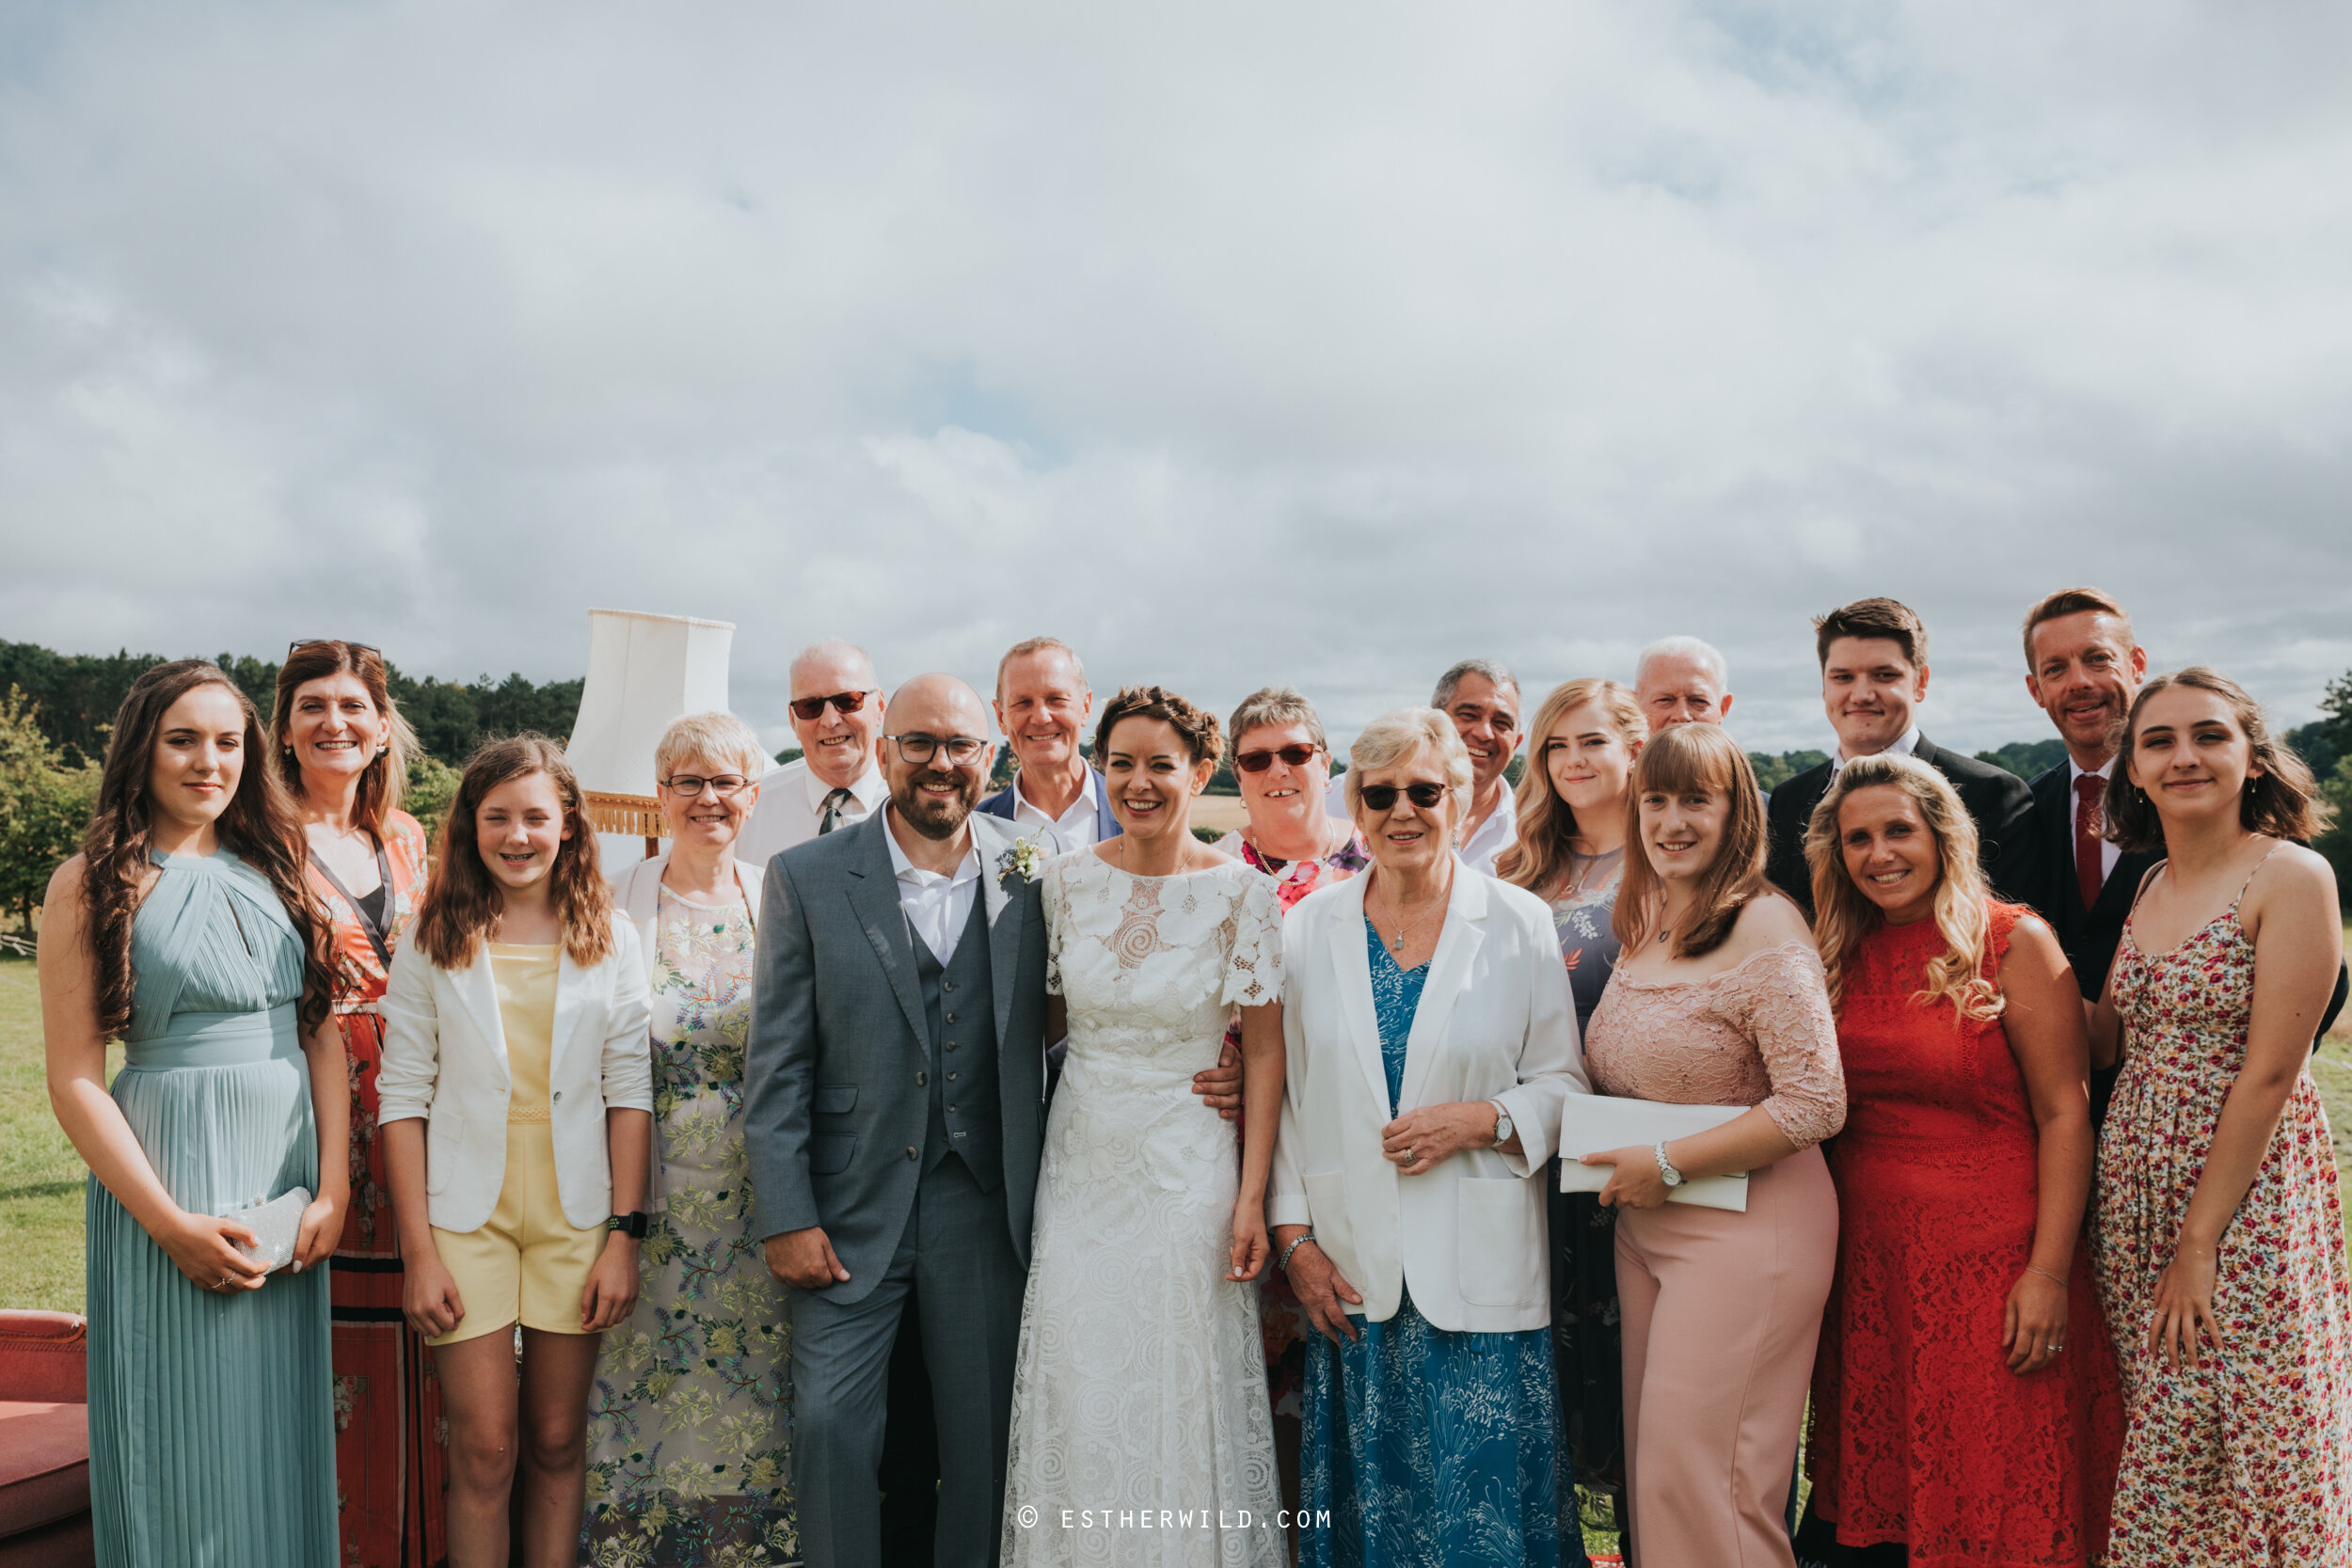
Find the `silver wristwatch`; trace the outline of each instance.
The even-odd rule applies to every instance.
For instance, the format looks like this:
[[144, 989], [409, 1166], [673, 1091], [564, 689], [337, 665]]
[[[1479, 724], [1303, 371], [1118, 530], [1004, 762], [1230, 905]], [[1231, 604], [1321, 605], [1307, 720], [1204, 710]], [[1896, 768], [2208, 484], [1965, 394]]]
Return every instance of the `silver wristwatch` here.
[[1493, 1135], [1495, 1145], [1499, 1146], [1512, 1138], [1515, 1132], [1515, 1125], [1507, 1110], [1499, 1100], [1490, 1102], [1496, 1110], [1497, 1114]]
[[1653, 1154], [1663, 1182], [1670, 1190], [1680, 1186], [1686, 1180], [1681, 1172], [1672, 1164], [1666, 1152], [1666, 1141], [1661, 1139], [1654, 1146]]

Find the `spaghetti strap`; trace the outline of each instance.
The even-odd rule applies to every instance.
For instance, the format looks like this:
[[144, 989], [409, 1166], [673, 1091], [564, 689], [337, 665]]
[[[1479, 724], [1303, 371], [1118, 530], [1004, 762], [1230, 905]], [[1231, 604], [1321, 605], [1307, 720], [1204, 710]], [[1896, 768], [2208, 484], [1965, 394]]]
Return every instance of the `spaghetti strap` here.
[[2169, 861], [2160, 861], [2148, 869], [2135, 892], [2131, 908], [2127, 912], [2127, 927], [2131, 913], [2136, 913], [2137, 906], [2144, 897], [2146, 892]]
[[2230, 909], [2232, 915], [2235, 913], [2246, 894], [2249, 890], [2252, 879], [2283, 845], [2284, 841], [2274, 841], [2271, 848], [2249, 873]]

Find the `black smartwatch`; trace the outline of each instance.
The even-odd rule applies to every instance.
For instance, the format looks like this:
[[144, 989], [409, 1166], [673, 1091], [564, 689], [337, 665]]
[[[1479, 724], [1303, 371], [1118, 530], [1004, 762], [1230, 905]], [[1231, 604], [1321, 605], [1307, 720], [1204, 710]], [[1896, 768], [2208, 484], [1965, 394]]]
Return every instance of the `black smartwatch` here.
[[649, 1219], [645, 1212], [641, 1211], [626, 1214], [612, 1214], [608, 1221], [608, 1230], [623, 1233], [633, 1239], [642, 1241], [648, 1234]]

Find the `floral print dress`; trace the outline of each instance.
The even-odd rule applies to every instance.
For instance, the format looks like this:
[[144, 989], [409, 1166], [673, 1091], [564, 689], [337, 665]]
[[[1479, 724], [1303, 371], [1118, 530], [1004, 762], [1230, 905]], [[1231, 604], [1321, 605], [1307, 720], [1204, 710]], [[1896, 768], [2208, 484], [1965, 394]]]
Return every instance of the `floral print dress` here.
[[2300, 1071], [2255, 1178], [2219, 1243], [2213, 1300], [2221, 1343], [2175, 1371], [2145, 1347], [2158, 1277], [2174, 1255], [2180, 1227], [2209, 1153], [2221, 1109], [2245, 1062], [2255, 977], [2255, 951], [2232, 907], [2161, 957], [2143, 954], [2127, 921], [2109, 983], [2124, 1032], [2124, 1059], [2099, 1147], [2092, 1267], [2122, 1370], [2126, 1425], [2107, 1560], [2117, 1566], [2344, 1562], [2352, 1546], [2352, 1282], [2347, 1274], [2338, 1181], [2327, 1119], [2311, 1072]]
[[789, 1481], [788, 1334], [783, 1289], [768, 1272], [754, 1224], [742, 1125], [744, 1056], [752, 1021], [754, 923], [744, 901], [708, 906], [660, 889], [653, 990], [657, 1142], [663, 1205], [642, 1249], [641, 1296], [629, 1319], [605, 1335], [591, 1406], [584, 1560], [597, 1568], [739, 1568], [796, 1561], [799, 1548]]

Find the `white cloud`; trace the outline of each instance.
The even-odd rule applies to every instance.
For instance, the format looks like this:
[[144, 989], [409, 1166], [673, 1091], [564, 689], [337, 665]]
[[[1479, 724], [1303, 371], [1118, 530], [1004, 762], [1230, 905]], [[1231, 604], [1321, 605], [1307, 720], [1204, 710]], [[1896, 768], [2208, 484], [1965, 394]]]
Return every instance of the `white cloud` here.
[[2292, 721], [2350, 664], [2352, 116], [2336, 76], [2352, 24], [2336, 8], [1714, 6], [1199, 7], [1165, 13], [1049, 8], [785, 8], [746, 3], [695, 8], [92, 5], [28, 12], [0, 42], [0, 634], [69, 648], [275, 649], [289, 636], [351, 631], [419, 672], [576, 672], [592, 602], [736, 619], [738, 704], [775, 733], [789, 649], [820, 634], [866, 641], [892, 677], [937, 664], [984, 679], [1006, 641], [1051, 628], [1081, 644], [1099, 681], [1156, 677], [1222, 706], [1266, 679], [1303, 684], [1344, 729], [1471, 651], [1508, 657], [1531, 683], [1626, 667], [1641, 642], [1687, 629], [1731, 652], [1751, 745], [1816, 744], [1808, 616], [1867, 592], [1914, 602], [1935, 632], [1931, 728], [1971, 746], [2047, 733], [2021, 692], [2013, 627], [2039, 592], [2090, 579], [2126, 596], [2160, 665], [2201, 657], [2244, 675]]

